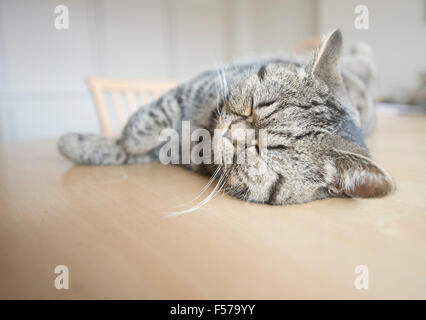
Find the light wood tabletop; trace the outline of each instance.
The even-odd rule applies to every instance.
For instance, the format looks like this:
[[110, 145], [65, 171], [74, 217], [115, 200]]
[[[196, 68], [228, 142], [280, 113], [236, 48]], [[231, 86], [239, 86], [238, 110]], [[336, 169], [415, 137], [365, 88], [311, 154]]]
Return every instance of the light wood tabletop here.
[[[57, 153], [54, 141], [36, 142], [2, 143], [0, 150], [0, 298], [74, 299], [99, 298], [217, 299], [356, 298], [426, 298], [426, 116], [399, 116], [382, 114], [380, 118], [378, 130], [367, 142], [375, 159], [390, 172], [396, 181], [397, 191], [384, 199], [359, 200], [355, 199], [328, 199], [300, 205], [274, 206], [246, 203], [224, 195], [216, 198], [199, 211], [175, 217], [166, 217], [165, 213], [182, 209], [177, 206], [193, 199], [209, 179], [178, 167], [153, 164], [138, 166], [100, 167], [74, 166]], [[66, 265], [69, 271], [69, 290], [59, 290], [54, 287], [56, 265]], [[357, 289], [354, 284], [356, 277], [355, 268], [360, 265], [368, 267], [368, 289]]]

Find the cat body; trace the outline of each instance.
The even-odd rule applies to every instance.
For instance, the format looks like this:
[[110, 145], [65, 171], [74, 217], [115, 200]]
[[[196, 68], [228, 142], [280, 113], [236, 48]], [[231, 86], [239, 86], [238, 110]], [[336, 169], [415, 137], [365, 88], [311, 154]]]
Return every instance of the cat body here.
[[[275, 59], [270, 59], [252, 63], [233, 65], [218, 71], [207, 71], [171, 90], [155, 101], [143, 106], [130, 117], [119, 138], [112, 139], [96, 135], [68, 134], [59, 139], [58, 148], [63, 155], [77, 164], [106, 165], [138, 164], [157, 161], [164, 142], [161, 138], [161, 131], [170, 127], [180, 133], [183, 121], [189, 121], [191, 130], [206, 129], [213, 137], [215, 128], [231, 133], [232, 139], [227, 135], [219, 137], [223, 143], [219, 153], [225, 158], [234, 158], [236, 151], [233, 147], [233, 139], [238, 139], [237, 129], [266, 130], [266, 157], [259, 153], [258, 138], [248, 142], [245, 150], [247, 159], [245, 163], [198, 164], [193, 162], [183, 165], [192, 170], [221, 177], [224, 189], [228, 194], [247, 201], [271, 204], [285, 204], [300, 203], [333, 196], [342, 197], [376, 197], [385, 195], [393, 189], [393, 183], [388, 173], [371, 159], [363, 137], [374, 130], [376, 119], [374, 108], [375, 84], [375, 71], [368, 48], [362, 47], [341, 61], [342, 39], [341, 33], [337, 30], [330, 34], [310, 60], [306, 61]], [[260, 175], [259, 167], [267, 168]]]

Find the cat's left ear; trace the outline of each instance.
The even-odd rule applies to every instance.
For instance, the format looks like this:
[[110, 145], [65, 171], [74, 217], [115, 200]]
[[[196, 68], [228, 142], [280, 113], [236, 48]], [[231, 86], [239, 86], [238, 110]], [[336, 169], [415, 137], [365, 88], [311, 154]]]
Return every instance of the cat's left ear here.
[[332, 156], [333, 164], [328, 164], [326, 168], [329, 182], [328, 189], [331, 195], [338, 196], [357, 197], [366, 198], [381, 197], [393, 191], [395, 187], [391, 177], [387, 172], [370, 158], [357, 154], [345, 151], [335, 150]]
[[343, 82], [340, 70], [340, 64], [343, 41], [342, 38], [342, 34], [340, 30], [336, 29], [327, 36], [325, 40], [321, 43], [320, 47], [315, 59], [312, 69], [312, 75], [321, 79], [333, 90], [344, 90]]

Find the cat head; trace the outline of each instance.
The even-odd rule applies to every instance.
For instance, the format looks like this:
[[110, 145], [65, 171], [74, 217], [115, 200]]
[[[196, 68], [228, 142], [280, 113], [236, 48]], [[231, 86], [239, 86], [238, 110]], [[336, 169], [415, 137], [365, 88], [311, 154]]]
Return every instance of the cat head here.
[[[359, 114], [351, 105], [341, 76], [340, 65], [342, 46], [342, 36], [340, 30], [335, 30], [324, 40], [309, 62], [305, 63], [276, 62], [262, 65], [254, 72], [249, 73], [245, 79], [232, 84], [226, 97], [215, 128], [228, 131], [221, 138], [222, 145], [220, 152], [224, 159], [234, 158], [238, 151], [234, 144], [238, 139], [237, 129], [254, 129], [255, 135], [253, 139], [246, 140], [245, 151], [245, 161], [242, 163], [222, 164], [222, 171], [226, 178], [225, 189], [228, 193], [245, 200], [273, 204], [285, 204], [306, 202], [332, 196], [341, 197], [380, 197], [389, 193], [393, 188], [392, 179], [386, 171], [371, 159], [360, 129]], [[258, 131], [266, 132], [263, 150], [259, 144]]]

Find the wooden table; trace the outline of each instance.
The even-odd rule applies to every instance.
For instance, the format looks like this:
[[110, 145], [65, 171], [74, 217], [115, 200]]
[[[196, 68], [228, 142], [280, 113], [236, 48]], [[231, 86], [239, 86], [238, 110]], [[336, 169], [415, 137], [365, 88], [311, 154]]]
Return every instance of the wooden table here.
[[[233, 299], [270, 298], [275, 299], [298, 298], [426, 298], [426, 117], [409, 117], [381, 115], [378, 131], [368, 142], [374, 156], [396, 179], [398, 191], [387, 198], [372, 200], [330, 199], [301, 205], [275, 207], [245, 203], [226, 196], [218, 197], [200, 211], [176, 217], [165, 217], [164, 212], [179, 210], [176, 206], [194, 198], [208, 179], [178, 167], [155, 164], [123, 167], [97, 167], [73, 166], [56, 152], [54, 141], [2, 144], [0, 151], [0, 298], [72, 299], [77, 298], [198, 298]], [[69, 290], [57, 290], [54, 286], [56, 265], [66, 265], [69, 270]], [[369, 273], [369, 290], [359, 290], [354, 287], [356, 265], [367, 265]]]

